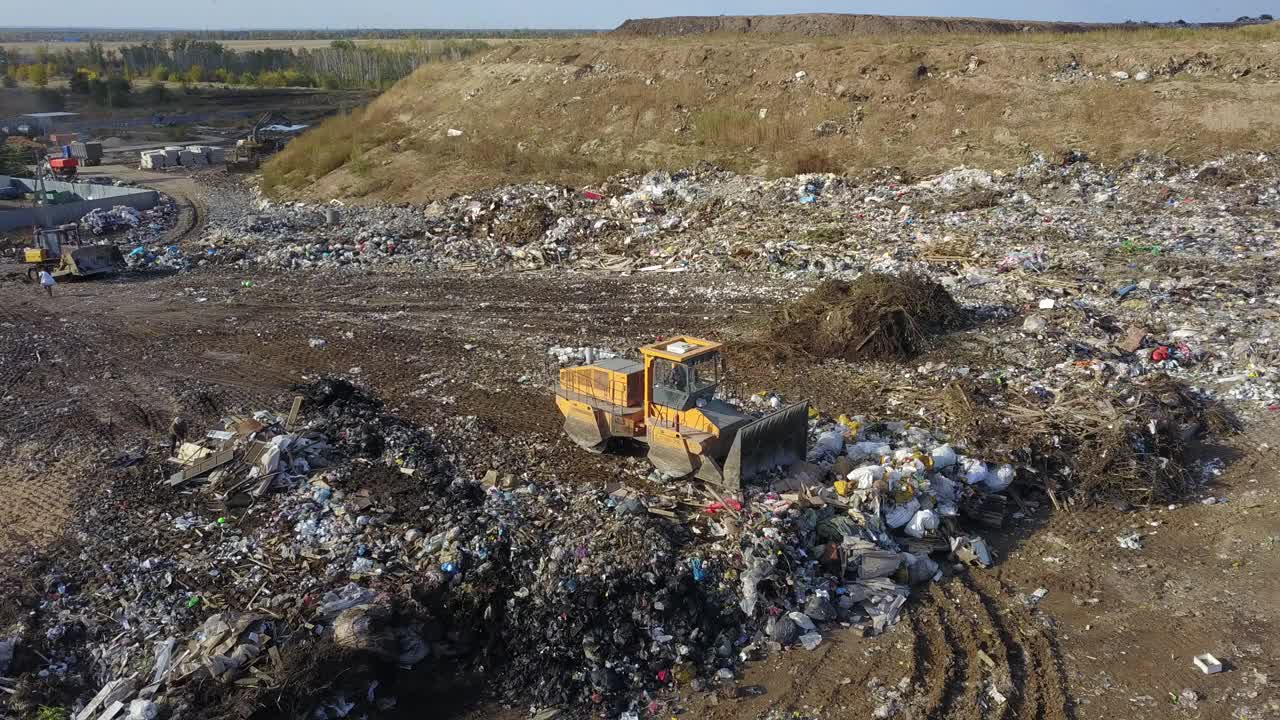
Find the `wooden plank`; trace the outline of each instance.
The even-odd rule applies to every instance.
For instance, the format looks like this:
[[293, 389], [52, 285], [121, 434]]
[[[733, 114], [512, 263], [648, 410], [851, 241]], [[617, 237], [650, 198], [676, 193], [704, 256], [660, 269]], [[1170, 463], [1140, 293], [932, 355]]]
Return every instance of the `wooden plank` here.
[[171, 475], [167, 482], [170, 486], [175, 486], [204, 474], [212, 471], [232, 461], [236, 454], [235, 448], [231, 447], [216, 452], [195, 462], [187, 468]]
[[295, 425], [303, 403], [303, 396], [297, 394], [293, 401], [291, 409], [286, 422], [286, 430], [292, 429]]

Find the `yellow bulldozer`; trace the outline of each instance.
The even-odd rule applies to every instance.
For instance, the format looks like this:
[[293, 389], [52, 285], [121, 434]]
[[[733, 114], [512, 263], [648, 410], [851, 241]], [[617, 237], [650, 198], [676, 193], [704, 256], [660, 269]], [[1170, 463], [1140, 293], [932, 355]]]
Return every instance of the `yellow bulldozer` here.
[[758, 419], [715, 397], [723, 371], [722, 344], [683, 335], [640, 347], [641, 361], [617, 358], [561, 369], [555, 390], [557, 404], [564, 417], [566, 434], [581, 447], [593, 452], [602, 452], [611, 438], [630, 438], [648, 445], [648, 459], [659, 470], [672, 476], [693, 476], [736, 492], [745, 481], [776, 467], [785, 467], [806, 458], [808, 406], [804, 401]]
[[56, 279], [71, 278], [83, 278], [112, 273], [124, 265], [124, 259], [118, 248], [112, 244], [81, 245], [77, 225], [73, 223], [52, 227], [37, 227], [33, 232], [33, 247], [24, 248], [23, 261], [30, 266], [27, 273], [29, 279], [33, 281], [41, 270], [48, 270]]

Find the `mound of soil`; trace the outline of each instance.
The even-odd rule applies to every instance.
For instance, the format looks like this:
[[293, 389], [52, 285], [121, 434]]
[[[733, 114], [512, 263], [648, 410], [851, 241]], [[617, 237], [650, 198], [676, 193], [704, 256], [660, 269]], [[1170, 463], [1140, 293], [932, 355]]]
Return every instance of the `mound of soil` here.
[[964, 315], [959, 305], [941, 285], [918, 276], [867, 273], [852, 282], [827, 281], [808, 295], [786, 306], [775, 317], [770, 337], [774, 342], [795, 348], [818, 357], [852, 360], [887, 360], [908, 358], [917, 353], [927, 337], [941, 333], [960, 324]]
[[1139, 24], [1130, 25], [1007, 20], [972, 18], [914, 17], [856, 14], [816, 13], [754, 16], [693, 16], [627, 20], [612, 33], [620, 35], [659, 37], [717, 33], [763, 33], [800, 35], [810, 37], [850, 34], [875, 35], [913, 33], [931, 33], [998, 34], [1028, 32], [1080, 32], [1102, 29], [1119, 29], [1143, 26]]
[[494, 223], [492, 230], [493, 238], [507, 245], [521, 245], [541, 239], [543, 235], [555, 222], [554, 213], [544, 204], [538, 203], [519, 208], [506, 217]]

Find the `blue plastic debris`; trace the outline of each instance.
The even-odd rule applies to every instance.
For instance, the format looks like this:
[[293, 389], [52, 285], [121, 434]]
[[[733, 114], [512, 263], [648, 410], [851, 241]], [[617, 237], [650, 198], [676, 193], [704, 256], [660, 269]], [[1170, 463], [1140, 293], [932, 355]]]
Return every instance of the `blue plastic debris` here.
[[696, 582], [702, 582], [705, 577], [705, 571], [702, 559], [700, 558], [691, 558], [690, 562], [693, 578]]

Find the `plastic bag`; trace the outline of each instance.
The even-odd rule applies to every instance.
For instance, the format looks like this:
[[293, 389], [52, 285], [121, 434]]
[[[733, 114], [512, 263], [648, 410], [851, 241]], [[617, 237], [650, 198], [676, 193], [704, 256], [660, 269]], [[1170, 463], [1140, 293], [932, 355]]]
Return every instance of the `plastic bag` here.
[[903, 557], [906, 560], [909, 578], [908, 582], [912, 585], [923, 583], [935, 577], [939, 571], [939, 565], [925, 554], [912, 554], [904, 553]]
[[998, 467], [996, 471], [988, 474], [985, 480], [986, 487], [995, 492], [1003, 491], [1011, 485], [1015, 478], [1015, 469], [1010, 465], [1006, 464]]
[[878, 461], [882, 457], [889, 455], [892, 451], [891, 447], [887, 444], [875, 441], [863, 441], [849, 445], [847, 453], [852, 460], [858, 460], [869, 458]]
[[972, 485], [983, 483], [986, 480], [989, 470], [984, 462], [968, 458], [963, 458], [960, 462], [960, 469], [966, 483]]
[[869, 465], [857, 468], [847, 475], [847, 479], [851, 482], [855, 483], [857, 489], [864, 490], [871, 488], [875, 481], [882, 479], [885, 475], [885, 467], [877, 465]]
[[928, 481], [928, 489], [931, 494], [941, 502], [947, 502], [954, 503], [956, 499], [956, 483], [952, 480], [941, 474], [936, 473], [929, 476]]
[[920, 509], [919, 502], [913, 498], [908, 503], [900, 505], [894, 505], [885, 512], [885, 522], [888, 527], [893, 528], [900, 528], [907, 524], [915, 515]]
[[957, 455], [953, 448], [948, 444], [933, 448], [931, 455], [933, 462], [933, 466], [935, 470], [940, 470], [954, 465], [957, 461]]
[[937, 529], [940, 523], [939, 516], [932, 510], [920, 510], [914, 514], [910, 521], [906, 525], [905, 532], [910, 535], [917, 538], [923, 538], [927, 532]]
[[819, 434], [815, 444], [813, 450], [810, 454], [815, 457], [833, 457], [843, 453], [845, 442], [843, 430], [829, 430]]

